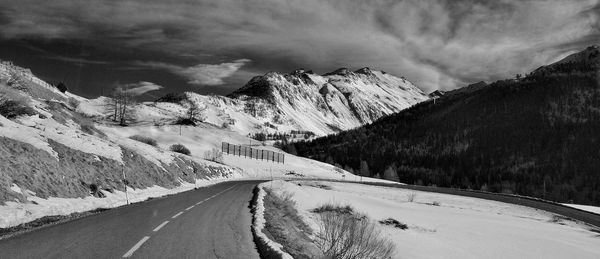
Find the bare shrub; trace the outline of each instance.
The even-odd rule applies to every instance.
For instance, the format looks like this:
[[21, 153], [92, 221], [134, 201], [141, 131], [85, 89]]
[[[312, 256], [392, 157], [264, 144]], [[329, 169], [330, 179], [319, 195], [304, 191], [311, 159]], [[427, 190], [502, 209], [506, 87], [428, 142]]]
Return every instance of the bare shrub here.
[[101, 198], [105, 198], [106, 196], [100, 189], [98, 185], [94, 183], [93, 183], [89, 185], [90, 190], [90, 194], [94, 196], [94, 197]]
[[183, 145], [181, 144], [173, 144], [170, 148], [171, 151], [187, 155], [191, 155], [191, 151]]
[[153, 146], [158, 146], [157, 142], [156, 140], [149, 137], [144, 136], [140, 135], [133, 135], [129, 137], [130, 139], [135, 140], [139, 142], [140, 142]]
[[101, 134], [99, 135], [104, 135], [92, 124], [94, 123], [87, 121], [82, 121], [84, 122], [80, 123], [80, 129], [84, 132], [91, 135], [95, 135], [97, 133]]
[[12, 119], [22, 115], [34, 115], [37, 113], [33, 108], [29, 106], [29, 99], [25, 96], [21, 94], [16, 90], [10, 88], [4, 85], [0, 85], [0, 115], [1, 115], [9, 119]]
[[197, 125], [194, 120], [192, 120], [188, 118], [180, 117], [172, 124], [177, 125], [182, 125], [193, 126], [197, 126]]
[[408, 225], [405, 224], [397, 220], [392, 218], [387, 218], [389, 219], [381, 220], [379, 222], [380, 224], [385, 225], [391, 226], [404, 230], [408, 229]]
[[219, 163], [223, 163], [223, 153], [218, 148], [214, 148], [210, 150], [209, 150], [204, 153], [204, 158], [207, 160]]
[[410, 192], [407, 196], [407, 201], [410, 202], [414, 202], [415, 199], [417, 195], [416, 193], [412, 192], [411, 194]]
[[375, 224], [369, 220], [366, 216], [359, 214], [355, 214], [351, 215], [334, 212], [326, 212], [319, 214], [319, 231], [316, 242], [318, 247], [323, 251], [326, 257], [331, 258], [349, 259], [368, 258], [391, 258], [395, 250], [395, 246], [393, 242], [381, 235], [381, 232], [377, 229]]
[[68, 104], [71, 108], [76, 109], [79, 105], [80, 103], [81, 102], [76, 99], [72, 97], [69, 97], [68, 100]]
[[89, 118], [85, 117], [78, 113], [74, 112], [72, 112], [72, 120], [80, 126], [81, 131], [91, 135], [98, 135], [102, 137], [106, 136], [102, 131], [96, 128], [94, 122]]
[[342, 206], [338, 204], [328, 203], [326, 203], [312, 210], [312, 212], [317, 213], [336, 212], [334, 213], [341, 214], [352, 215], [355, 213], [354, 212], [353, 208], [349, 205]]

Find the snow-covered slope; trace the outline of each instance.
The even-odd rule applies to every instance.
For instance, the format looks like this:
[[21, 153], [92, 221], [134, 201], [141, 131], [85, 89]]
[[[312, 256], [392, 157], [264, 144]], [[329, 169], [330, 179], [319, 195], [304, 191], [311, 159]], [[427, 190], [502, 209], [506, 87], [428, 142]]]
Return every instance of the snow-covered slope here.
[[[226, 97], [188, 93], [177, 96], [175, 103], [181, 104], [184, 108], [165, 104], [164, 99], [148, 105], [161, 110], [168, 117], [181, 113], [188, 104], [188, 100], [205, 109], [206, 122], [231, 129], [244, 135], [257, 132], [282, 133], [293, 131], [309, 131], [320, 136], [360, 126], [371, 122], [383, 116], [394, 113], [428, 99], [428, 96], [406, 79], [393, 76], [384, 72], [365, 68], [352, 72], [344, 68], [324, 75], [318, 75], [309, 71], [299, 70], [286, 74], [272, 72], [252, 78], [246, 85]], [[149, 121], [161, 120], [161, 113], [156, 113], [145, 118]]]
[[343, 68], [322, 76], [301, 70], [297, 70], [290, 74], [271, 73], [255, 77], [243, 87], [229, 96], [245, 103], [245, 112], [253, 117], [280, 127], [311, 131], [320, 136], [341, 130], [345, 130], [369, 123], [383, 116], [399, 111], [428, 98], [421, 90], [405, 79], [396, 77], [383, 72], [365, 68], [352, 72]]
[[[135, 108], [139, 122], [123, 127], [116, 125], [106, 118], [106, 96], [91, 100], [68, 93], [63, 93], [38, 78], [29, 71], [3, 62], [0, 67], [0, 228], [27, 222], [43, 216], [69, 213], [109, 206], [110, 207], [124, 205], [125, 178], [130, 192], [134, 194], [133, 201], [139, 201], [151, 197], [187, 190], [195, 186], [217, 181], [248, 178], [262, 178], [298, 176], [341, 179], [346, 172], [330, 165], [288, 155], [285, 164], [227, 156], [219, 163], [205, 160], [205, 152], [220, 148], [222, 140], [237, 145], [252, 143], [256, 145], [260, 144], [234, 131], [207, 123], [181, 127], [169, 124], [185, 112], [185, 106], [167, 102], [138, 104]], [[172, 144], [182, 144], [192, 151], [189, 156], [170, 151]], [[134, 134], [155, 140], [157, 144], [151, 145], [131, 139]], [[275, 149], [266, 146], [254, 146], [259, 149]], [[220, 98], [211, 97], [214, 101]]]

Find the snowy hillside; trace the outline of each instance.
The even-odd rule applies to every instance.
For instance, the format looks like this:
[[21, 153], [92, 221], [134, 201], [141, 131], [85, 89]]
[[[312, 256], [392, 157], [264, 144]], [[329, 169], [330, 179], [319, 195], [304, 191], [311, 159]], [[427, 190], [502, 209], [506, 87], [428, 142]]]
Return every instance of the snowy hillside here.
[[[3, 62], [0, 66], [0, 228], [27, 222], [43, 216], [78, 212], [103, 207], [119, 206], [126, 203], [124, 192], [127, 188], [132, 195], [130, 200], [139, 201], [148, 198], [186, 190], [198, 186], [223, 180], [299, 176], [341, 179], [345, 171], [335, 169], [330, 165], [288, 155], [285, 165], [230, 156], [225, 156], [223, 161], [212, 162], [205, 159], [205, 154], [221, 147], [222, 140], [234, 144], [249, 144], [252, 140], [236, 132], [207, 123], [181, 127], [169, 124], [185, 110], [183, 106], [171, 103], [156, 103], [140, 104], [135, 107], [138, 122], [127, 127], [118, 126], [106, 119], [106, 96], [90, 100], [68, 93], [63, 93], [38, 78], [28, 70]], [[188, 156], [171, 150], [173, 144], [182, 144], [192, 152]], [[274, 149], [269, 147], [254, 146], [259, 149]]]
[[273, 124], [279, 128], [311, 131], [319, 135], [323, 135], [360, 126], [371, 122], [383, 116], [400, 111], [428, 98], [423, 92], [407, 80], [393, 76], [381, 71], [377, 71], [365, 68], [352, 72], [344, 68], [322, 76], [302, 70], [297, 70], [290, 74], [271, 73], [255, 77], [243, 87], [229, 96], [244, 103], [245, 112], [262, 121]]
[[302, 70], [297, 70], [290, 74], [284, 74], [272, 72], [253, 78], [244, 86], [228, 96], [201, 95], [194, 93], [175, 94], [152, 103], [145, 103], [146, 108], [138, 109], [138, 119], [149, 123], [171, 119], [182, 114], [191, 102], [204, 110], [205, 122], [221, 127], [225, 127], [244, 135], [260, 132], [275, 133], [288, 133], [292, 131], [308, 131], [321, 136], [357, 127], [371, 122], [383, 116], [398, 112], [415, 104], [428, 99], [427, 95], [407, 80], [390, 75], [384, 72], [365, 68], [352, 72], [344, 68], [322, 76]]

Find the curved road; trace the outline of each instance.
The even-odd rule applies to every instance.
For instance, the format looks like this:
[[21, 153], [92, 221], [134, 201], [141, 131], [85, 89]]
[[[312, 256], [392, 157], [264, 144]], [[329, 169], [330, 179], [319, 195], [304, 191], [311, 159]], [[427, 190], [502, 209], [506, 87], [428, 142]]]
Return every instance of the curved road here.
[[262, 181], [240, 181], [223, 183], [166, 197], [121, 207], [64, 223], [50, 226], [0, 241], [0, 258], [120, 258], [124, 257], [139, 258], [259, 258], [251, 232], [251, 213], [249, 207], [253, 187]]
[[[262, 181], [250, 181], [227, 182], [162, 198], [113, 209], [86, 217], [60, 224], [49, 226], [0, 241], [0, 258], [120, 258], [124, 257], [141, 258], [259, 258], [251, 232], [251, 213], [249, 207], [253, 187]], [[529, 198], [444, 188], [363, 182], [363, 184], [403, 188], [488, 199], [531, 207], [552, 212], [583, 221], [600, 227], [600, 215], [544, 201]]]

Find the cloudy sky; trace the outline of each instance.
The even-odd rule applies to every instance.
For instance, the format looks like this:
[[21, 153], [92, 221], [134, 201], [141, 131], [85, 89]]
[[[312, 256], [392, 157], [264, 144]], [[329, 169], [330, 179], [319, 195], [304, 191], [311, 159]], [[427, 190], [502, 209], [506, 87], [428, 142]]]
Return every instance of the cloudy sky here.
[[437, 89], [451, 89], [482, 80], [489, 82], [527, 72], [587, 46], [600, 43], [600, 0], [428, 0], [397, 1], [393, 0], [170, 0], [98, 0], [92, 1], [70, 0], [0, 0], [0, 58], [32, 69], [34, 73], [49, 81], [65, 81], [73, 92], [89, 97], [101, 94], [116, 86], [138, 86], [145, 90], [144, 98], [150, 99], [168, 92], [188, 90], [204, 93], [226, 94], [241, 86], [253, 76], [271, 71], [288, 72], [298, 68], [312, 69], [319, 74], [341, 67], [356, 69], [367, 66], [407, 78], [427, 92]]

